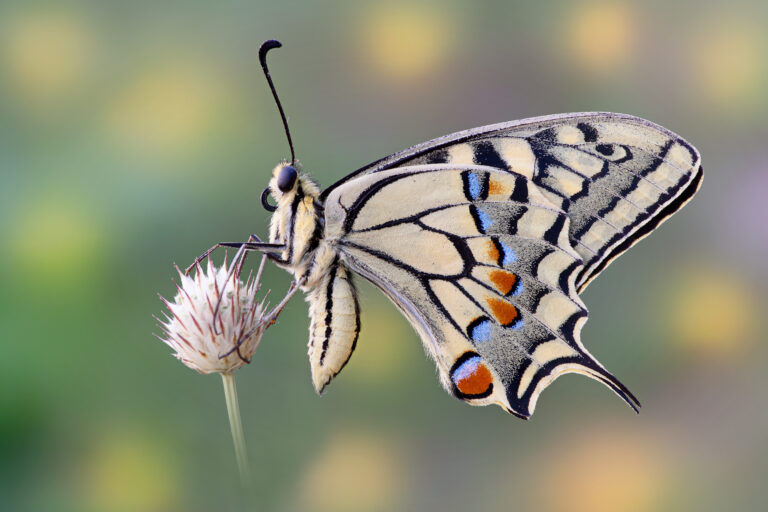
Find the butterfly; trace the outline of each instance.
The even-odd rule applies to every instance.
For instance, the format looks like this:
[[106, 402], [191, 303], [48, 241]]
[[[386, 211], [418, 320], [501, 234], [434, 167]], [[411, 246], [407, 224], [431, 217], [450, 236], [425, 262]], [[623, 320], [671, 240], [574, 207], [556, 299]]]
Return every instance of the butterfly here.
[[262, 196], [263, 206], [272, 212], [268, 243], [253, 236], [249, 242], [219, 244], [263, 252], [294, 276], [295, 289], [306, 291], [310, 318], [308, 351], [314, 388], [320, 393], [346, 365], [357, 344], [361, 326], [360, 309], [353, 276], [360, 275], [382, 290], [410, 322], [437, 367], [441, 384], [452, 395], [472, 405], [496, 404], [519, 418], [530, 418], [540, 393], [561, 374], [578, 372], [605, 384], [637, 411], [639, 403], [633, 394], [586, 350], [579, 336], [589, 314], [579, 294], [610, 263], [686, 204], [699, 188], [703, 175], [698, 151], [681, 137], [649, 121], [624, 114], [593, 112], [552, 115], [480, 127], [440, 137], [383, 158], [352, 173], [323, 191], [296, 160], [285, 117], [266, 64], [266, 53], [281, 43], [267, 40], [260, 49], [260, 61], [281, 114], [293, 157], [277, 165]]

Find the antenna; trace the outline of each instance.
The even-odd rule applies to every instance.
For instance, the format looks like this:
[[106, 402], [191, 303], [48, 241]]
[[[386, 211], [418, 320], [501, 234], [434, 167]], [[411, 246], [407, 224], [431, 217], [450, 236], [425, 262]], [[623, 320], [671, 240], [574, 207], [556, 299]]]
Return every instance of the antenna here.
[[259, 59], [270, 88], [280, 113], [283, 122], [291, 153], [291, 164], [295, 164], [295, 154], [291, 137], [286, 117], [283, 108], [279, 99], [266, 62], [266, 56], [269, 50], [282, 47], [282, 44], [276, 40], [267, 40], [259, 47]]

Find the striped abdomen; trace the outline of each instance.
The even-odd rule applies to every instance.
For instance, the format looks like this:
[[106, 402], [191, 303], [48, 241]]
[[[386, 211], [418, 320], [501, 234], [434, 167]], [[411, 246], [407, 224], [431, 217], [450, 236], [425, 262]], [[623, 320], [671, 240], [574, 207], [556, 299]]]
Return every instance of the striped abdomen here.
[[356, 345], [360, 327], [359, 308], [356, 289], [347, 268], [336, 262], [308, 295], [310, 322], [309, 356], [314, 387], [318, 393], [322, 393], [323, 389], [344, 366], [349, 359]]

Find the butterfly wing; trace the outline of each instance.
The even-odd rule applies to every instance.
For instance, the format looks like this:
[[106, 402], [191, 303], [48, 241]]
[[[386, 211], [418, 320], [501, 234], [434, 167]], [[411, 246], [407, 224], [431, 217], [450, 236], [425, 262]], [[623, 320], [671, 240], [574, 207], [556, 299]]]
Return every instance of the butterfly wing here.
[[574, 280], [579, 292], [613, 260], [649, 233], [691, 199], [702, 179], [700, 156], [696, 149], [680, 137], [660, 126], [636, 117], [612, 113], [576, 113], [528, 119], [478, 128], [445, 136], [394, 154], [357, 171], [324, 192], [326, 198], [335, 188], [364, 176], [397, 168], [423, 164], [486, 165], [528, 177], [548, 200], [568, 215], [570, 243], [585, 263]]
[[635, 398], [587, 352], [580, 340], [580, 331], [587, 318], [587, 311], [576, 291], [576, 279], [584, 267], [582, 256], [573, 248], [569, 236], [571, 224], [565, 211], [550, 200], [527, 176], [486, 166], [457, 164], [432, 164], [369, 172], [332, 189], [325, 201], [326, 239], [336, 246], [344, 264], [380, 287], [397, 305], [418, 332], [426, 348], [437, 364], [443, 386], [457, 397], [475, 405], [494, 403], [525, 419], [533, 412], [538, 395], [555, 377], [568, 372], [584, 373], [606, 384], [634, 406]]

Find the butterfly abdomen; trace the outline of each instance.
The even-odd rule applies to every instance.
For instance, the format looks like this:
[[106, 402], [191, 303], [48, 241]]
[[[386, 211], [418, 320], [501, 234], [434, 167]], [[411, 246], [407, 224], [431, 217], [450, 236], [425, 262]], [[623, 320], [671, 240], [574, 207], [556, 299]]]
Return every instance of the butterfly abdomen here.
[[310, 307], [310, 337], [308, 347], [313, 383], [317, 392], [321, 394], [325, 387], [341, 370], [349, 359], [356, 345], [360, 328], [359, 308], [356, 289], [346, 267], [335, 261], [329, 270], [307, 296]]

